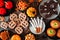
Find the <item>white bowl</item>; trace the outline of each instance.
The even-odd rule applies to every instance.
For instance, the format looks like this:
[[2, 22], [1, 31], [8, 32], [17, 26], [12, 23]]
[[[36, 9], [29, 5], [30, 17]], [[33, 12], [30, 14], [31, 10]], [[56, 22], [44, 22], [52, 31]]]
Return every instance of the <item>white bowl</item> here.
[[[59, 3], [56, 9], [58, 12], [58, 14], [54, 14], [47, 18], [44, 19], [50, 19], [48, 20], [56, 18], [59, 14], [60, 8]], [[50, 0], [43, 0], [39, 6], [39, 11], [40, 15], [44, 18], [42, 13], [40, 13], [40, 6], [44, 4], [46, 2]], [[56, 0], [53, 1], [58, 2]]]
[[[30, 30], [33, 34], [42, 34], [45, 30], [45, 22], [43, 20], [42, 24], [43, 26], [42, 27], [42, 31], [38, 33], [36, 31], [34, 28], [34, 27], [32, 27], [31, 23], [29, 28]], [[37, 27], [35, 27], [35, 28], [36, 28]]]

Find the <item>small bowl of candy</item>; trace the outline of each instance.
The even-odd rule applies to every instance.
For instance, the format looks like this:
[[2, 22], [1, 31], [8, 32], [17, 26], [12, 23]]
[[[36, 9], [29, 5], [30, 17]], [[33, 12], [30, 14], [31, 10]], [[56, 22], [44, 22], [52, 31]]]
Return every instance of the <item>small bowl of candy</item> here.
[[43, 0], [39, 6], [39, 11], [41, 16], [46, 19], [52, 19], [56, 18], [59, 14], [59, 5], [58, 1], [54, 0]]

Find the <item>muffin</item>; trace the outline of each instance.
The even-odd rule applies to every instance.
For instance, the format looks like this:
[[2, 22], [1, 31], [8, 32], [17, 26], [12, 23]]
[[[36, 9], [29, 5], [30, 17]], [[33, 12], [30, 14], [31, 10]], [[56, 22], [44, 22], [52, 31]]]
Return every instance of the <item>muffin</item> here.
[[22, 10], [21, 11], [25, 10], [28, 6], [29, 5], [25, 2], [21, 1], [19, 1], [16, 6], [18, 10]]
[[11, 39], [12, 40], [21, 40], [21, 37], [18, 35], [16, 34], [12, 36]]
[[29, 17], [35, 17], [36, 16], [36, 12], [37, 12], [35, 8], [34, 7], [30, 7], [26, 10], [28, 11], [26, 12]]
[[35, 40], [35, 36], [34, 35], [30, 33], [31, 34], [27, 34], [25, 37], [25, 40]]

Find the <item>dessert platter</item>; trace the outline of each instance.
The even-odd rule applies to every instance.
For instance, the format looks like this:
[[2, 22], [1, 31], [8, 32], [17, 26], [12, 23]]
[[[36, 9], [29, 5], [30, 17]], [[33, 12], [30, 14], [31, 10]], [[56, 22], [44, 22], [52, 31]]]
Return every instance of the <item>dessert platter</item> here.
[[56, 0], [0, 0], [0, 40], [50, 40], [48, 39], [54, 40], [58, 40], [59, 39], [60, 40], [60, 5], [58, 1]]

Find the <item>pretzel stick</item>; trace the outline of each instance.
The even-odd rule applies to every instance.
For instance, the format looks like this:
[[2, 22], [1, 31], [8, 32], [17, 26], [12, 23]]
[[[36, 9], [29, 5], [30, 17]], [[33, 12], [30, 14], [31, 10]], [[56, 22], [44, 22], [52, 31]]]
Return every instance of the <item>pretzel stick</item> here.
[[34, 29], [35, 31], [36, 29], [32, 22], [30, 21], [29, 21]]

